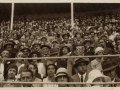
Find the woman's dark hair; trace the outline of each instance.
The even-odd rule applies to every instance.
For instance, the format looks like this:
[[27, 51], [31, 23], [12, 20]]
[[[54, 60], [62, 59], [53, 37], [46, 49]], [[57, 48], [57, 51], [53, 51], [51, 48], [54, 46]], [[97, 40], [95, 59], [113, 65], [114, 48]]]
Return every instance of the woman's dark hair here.
[[58, 55], [62, 56], [63, 54], [63, 50], [62, 52], [63, 48], [67, 48], [68, 52], [70, 52], [71, 51], [69, 47], [67, 46], [63, 46], [60, 50], [60, 54]]
[[37, 65], [33, 63], [29, 63], [27, 66], [27, 69], [29, 69], [29, 65], [33, 65], [36, 69], [36, 71], [35, 75], [38, 74], [38, 69]]
[[[41, 57], [41, 54], [38, 52], [31, 52], [29, 56], [29, 58], [32, 58], [32, 55], [35, 54], [38, 56], [36, 57]], [[37, 59], [37, 62], [40, 62], [42, 60]], [[29, 62], [32, 62], [32, 60], [29, 60]]]
[[50, 64], [46, 66], [46, 76], [48, 76], [48, 75], [47, 71], [49, 66], [53, 66], [55, 69], [55, 74], [57, 70], [57, 66], [53, 64]]

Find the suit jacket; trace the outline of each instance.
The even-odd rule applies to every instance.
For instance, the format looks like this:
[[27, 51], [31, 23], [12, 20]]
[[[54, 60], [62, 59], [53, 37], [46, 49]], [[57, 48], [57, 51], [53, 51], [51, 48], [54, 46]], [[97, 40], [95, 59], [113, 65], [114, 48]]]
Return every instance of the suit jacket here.
[[[80, 77], [79, 79], [78, 73], [76, 74], [71, 77], [74, 83], [75, 82], [80, 82]], [[74, 84], [75, 87], [86, 87], [86, 85]], [[88, 79], [88, 75], [87, 72], [84, 80], [85, 83]]]

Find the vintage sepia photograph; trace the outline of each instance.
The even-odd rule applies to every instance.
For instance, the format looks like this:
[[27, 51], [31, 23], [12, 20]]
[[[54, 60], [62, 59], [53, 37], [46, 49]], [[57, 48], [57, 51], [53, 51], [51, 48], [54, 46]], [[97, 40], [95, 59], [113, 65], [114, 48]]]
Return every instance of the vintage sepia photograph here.
[[74, 2], [58, 3], [42, 3], [0, 3], [0, 88], [7, 87], [13, 87], [17, 88], [22, 87], [82, 87], [80, 88], [87, 87], [120, 87], [120, 3], [78, 3]]

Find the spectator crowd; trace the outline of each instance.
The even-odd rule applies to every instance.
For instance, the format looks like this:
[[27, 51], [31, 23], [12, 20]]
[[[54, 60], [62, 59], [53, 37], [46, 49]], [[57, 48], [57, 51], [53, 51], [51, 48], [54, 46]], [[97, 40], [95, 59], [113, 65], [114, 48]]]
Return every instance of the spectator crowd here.
[[[71, 18], [67, 17], [61, 18], [52, 18], [28, 19], [24, 19], [20, 18], [14, 20], [13, 26], [13, 30], [10, 30], [10, 21], [5, 21], [3, 20], [0, 24], [0, 77], [0, 81], [11, 82], [74, 82], [80, 82], [80, 83], [84, 82], [88, 83], [97, 82], [120, 82], [120, 65], [119, 63], [120, 57], [107, 57], [83, 58], [65, 58], [63, 57], [76, 56], [81, 56], [104, 55], [111, 55], [120, 54], [120, 15], [119, 13], [110, 15], [101, 16], [103, 15], [97, 16], [87, 16], [75, 17], [74, 20], [73, 27], [71, 27]], [[3, 87], [96, 87], [94, 86], [103, 87], [119, 87], [119, 84], [90, 84], [52, 84], [27, 84], [25, 83], [21, 84], [5, 83], [1, 83], [0, 86]], [[60, 58], [54, 58], [36, 59], [42, 57], [62, 57]], [[32, 59], [22, 59], [20, 58], [34, 58]], [[9, 58], [16, 58], [10, 61]]]

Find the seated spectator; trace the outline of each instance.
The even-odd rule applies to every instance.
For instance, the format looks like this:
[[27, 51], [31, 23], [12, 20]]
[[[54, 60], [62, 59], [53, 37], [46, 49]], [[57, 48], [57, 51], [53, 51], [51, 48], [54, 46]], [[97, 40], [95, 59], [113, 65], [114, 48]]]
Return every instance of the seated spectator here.
[[[80, 58], [76, 60], [74, 66], [75, 69], [77, 69], [78, 73], [77, 73], [71, 77], [73, 80], [73, 82], [86, 82], [88, 78], [87, 67], [87, 66], [89, 63], [90, 62], [82, 58]], [[75, 85], [75, 87], [83, 87], [86, 85]]]
[[17, 76], [18, 68], [15, 64], [10, 64], [7, 69], [7, 78], [6, 76], [5, 81], [7, 81], [7, 79], [12, 78], [15, 80], [16, 79], [15, 76], [16, 74]]
[[[56, 73], [55, 81], [58, 82], [72, 82], [72, 80], [70, 76], [68, 74], [67, 69], [61, 67], [61, 68], [58, 69]], [[58, 87], [69, 87], [74, 85], [62, 84], [58, 84]]]
[[40, 52], [40, 43], [36, 42], [34, 42], [33, 46], [32, 44], [33, 51], [31, 52]]
[[[80, 44], [76, 45], [73, 45], [73, 50], [70, 56], [84, 56], [85, 54], [85, 49], [83, 44], [78, 45]], [[75, 61], [79, 58], [68, 58], [67, 65], [67, 69], [70, 76], [71, 76], [77, 73], [77, 69], [76, 71], [73, 66], [75, 63]], [[89, 58], [84, 58], [84, 59], [89, 61]]]
[[[27, 67], [27, 69], [31, 70], [33, 74], [33, 76], [32, 81], [35, 82], [42, 82], [40, 74], [38, 72], [38, 68], [36, 64], [32, 63], [30, 63]], [[32, 84], [33, 87], [41, 87], [43, 85], [39, 84]]]
[[94, 55], [94, 47], [92, 46], [93, 42], [93, 41], [89, 39], [85, 39], [83, 43], [85, 47], [85, 55]]
[[[119, 65], [112, 62], [114, 61], [111, 61], [115, 59], [109, 60], [111, 59], [104, 61], [103, 60], [102, 65], [103, 71], [102, 71], [104, 75], [109, 76], [110, 77], [112, 82], [120, 82], [120, 78], [118, 76], [116, 67]], [[119, 84], [111, 84], [111, 87], [115, 87], [120, 86]]]
[[[41, 62], [41, 60], [37, 59], [33, 59], [28, 61], [31, 63], [32, 63], [36, 64], [38, 68], [38, 72], [41, 76], [41, 78], [46, 77], [46, 73], [45, 70], [46, 72], [45, 63]], [[32, 52], [31, 54], [30, 52], [29, 58], [37, 58], [41, 57], [41, 54], [38, 52]]]
[[[43, 82], [52, 82], [52, 80], [54, 80], [57, 69], [57, 67], [53, 64], [49, 64], [46, 69], [47, 73], [47, 77], [43, 79]], [[58, 85], [50, 84], [43, 84], [43, 87], [56, 87]]]
[[[33, 72], [31, 70], [27, 69], [23, 69], [22, 71], [21, 69], [20, 76], [20, 81], [23, 82], [33, 82]], [[20, 84], [19, 87], [33, 87], [32, 84], [28, 84], [22, 83], [24, 84]]]
[[[10, 64], [7, 69], [7, 77], [3, 80], [6, 81], [16, 81], [18, 80], [14, 77], [17, 75], [18, 69], [16, 65], [14, 64]], [[13, 87], [16, 85], [14, 84], [12, 84], [8, 83], [10, 84], [3, 84], [3, 87], [10, 87], [8, 86]]]
[[61, 47], [59, 56], [69, 56], [69, 54], [71, 51], [69, 47], [68, 46], [65, 46]]
[[[102, 71], [102, 68], [101, 63], [103, 62], [103, 58], [101, 57], [97, 57], [89, 63], [88, 67], [88, 71], [90, 71], [94, 69], [98, 69], [98, 70]], [[104, 51], [105, 50], [101, 47], [97, 47], [95, 50], [95, 55], [103, 55]]]
[[42, 57], [48, 57], [49, 56], [51, 47], [48, 45], [43, 45], [39, 48], [41, 48], [41, 53]]
[[98, 43], [100, 44], [100, 48], [101, 46], [104, 50], [104, 55], [113, 54], [114, 51], [109, 47], [106, 46], [107, 41], [103, 40], [104, 39], [99, 39]]
[[[101, 83], [104, 82], [102, 83], [107, 82], [111, 82], [111, 79], [108, 77], [102, 74], [98, 69], [93, 69], [95, 70], [90, 71], [88, 75], [88, 78], [87, 83], [98, 82], [96, 83], [101, 82]], [[108, 87], [110, 85], [106, 85], [102, 84], [104, 85], [100, 84], [91, 84], [86, 86], [91, 87], [106, 87], [107, 86]]]
[[[18, 73], [20, 73], [20, 69], [25, 66], [24, 61], [23, 59], [21, 60], [22, 59], [17, 59], [15, 63], [16, 64], [18, 68], [18, 72], [16, 78], [20, 78], [20, 74]], [[19, 51], [16, 55], [16, 59], [17, 58], [24, 58], [23, 52]]]

